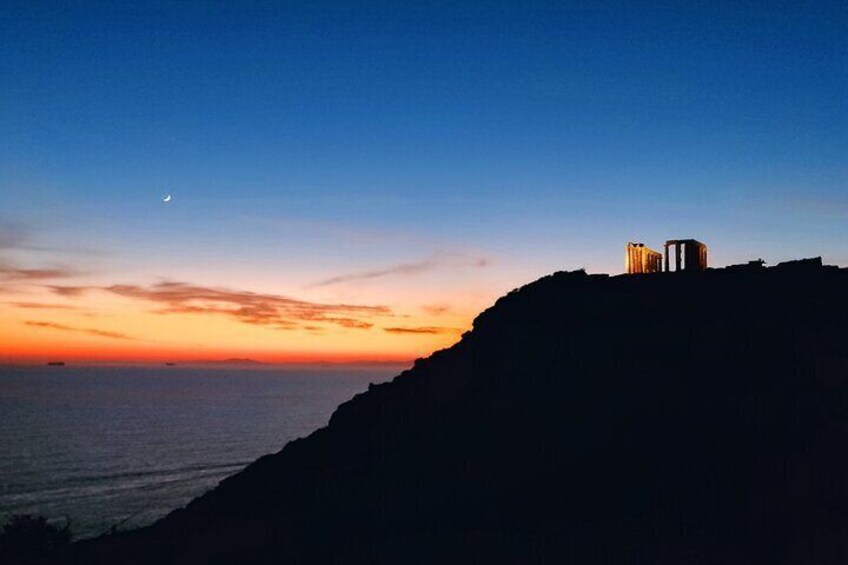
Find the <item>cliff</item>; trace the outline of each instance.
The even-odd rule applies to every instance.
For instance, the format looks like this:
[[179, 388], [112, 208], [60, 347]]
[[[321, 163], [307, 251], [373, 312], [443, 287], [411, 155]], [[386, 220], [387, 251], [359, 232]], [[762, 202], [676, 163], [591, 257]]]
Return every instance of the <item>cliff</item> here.
[[149, 528], [75, 544], [65, 559], [78, 563], [433, 562], [845, 563], [848, 553], [848, 459], [844, 455], [848, 435], [848, 271], [811, 261], [777, 267], [611, 277], [561, 271], [510, 293], [480, 315], [458, 344], [416, 362], [413, 368], [339, 406], [328, 426], [263, 458]]

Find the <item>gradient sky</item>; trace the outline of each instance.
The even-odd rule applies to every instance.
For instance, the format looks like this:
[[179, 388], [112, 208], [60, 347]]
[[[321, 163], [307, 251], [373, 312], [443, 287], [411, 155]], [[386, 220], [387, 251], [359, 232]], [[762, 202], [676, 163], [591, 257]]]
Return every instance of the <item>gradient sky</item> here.
[[848, 266], [848, 8], [844, 2], [573, 3], [563, 2], [245, 2], [4, 2], [0, 13], [0, 362], [61, 359], [174, 360], [244, 356], [271, 361], [412, 359], [456, 341], [476, 313], [507, 291], [555, 270], [585, 268], [591, 272], [622, 272], [624, 243], [635, 239], [658, 249], [665, 239], [693, 237], [708, 243], [712, 266], [763, 258], [768, 262], [822, 255], [827, 263]]

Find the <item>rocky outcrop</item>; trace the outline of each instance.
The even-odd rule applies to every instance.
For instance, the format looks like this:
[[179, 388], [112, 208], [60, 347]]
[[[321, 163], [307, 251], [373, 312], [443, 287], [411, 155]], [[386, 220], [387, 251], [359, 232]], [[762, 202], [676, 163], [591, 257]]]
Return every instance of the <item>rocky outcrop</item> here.
[[848, 459], [843, 454], [848, 435], [848, 271], [811, 262], [779, 267], [609, 277], [562, 271], [507, 294], [480, 315], [458, 344], [420, 360], [389, 383], [373, 386], [337, 409], [328, 426], [262, 459], [149, 528], [75, 544], [66, 560], [81, 563], [383, 562], [396, 563], [472, 562], [687, 563], [845, 563], [848, 556]]

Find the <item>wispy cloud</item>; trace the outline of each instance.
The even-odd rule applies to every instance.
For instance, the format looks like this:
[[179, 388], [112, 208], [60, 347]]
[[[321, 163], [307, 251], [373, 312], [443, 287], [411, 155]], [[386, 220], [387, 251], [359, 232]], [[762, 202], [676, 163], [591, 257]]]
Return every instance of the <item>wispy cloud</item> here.
[[27, 282], [66, 278], [74, 276], [77, 274], [75, 270], [65, 267], [43, 268], [37, 268], [33, 269], [21, 267], [7, 263], [0, 263], [0, 281], [7, 282]]
[[490, 262], [486, 257], [470, 257], [453, 253], [448, 253], [434, 256], [428, 259], [416, 262], [404, 263], [379, 269], [341, 275], [329, 278], [313, 283], [310, 287], [322, 287], [347, 282], [359, 282], [393, 276], [413, 276], [442, 268], [480, 268], [488, 266]]
[[93, 287], [62, 285], [47, 285], [46, 287], [54, 293], [60, 296], [67, 297], [76, 297], [81, 295]]
[[63, 241], [59, 244], [46, 244], [39, 242], [38, 232], [19, 222], [4, 220], [0, 220], [0, 251], [6, 250], [11, 251], [19, 250], [30, 252], [61, 253], [65, 255], [71, 253], [77, 255], [103, 255], [102, 250], [70, 245]]
[[243, 323], [270, 327], [276, 329], [295, 329], [306, 323], [313, 326], [318, 322], [347, 328], [368, 329], [374, 325], [366, 319], [376, 316], [390, 315], [391, 311], [387, 306], [361, 305], [338, 303], [320, 303], [301, 300], [281, 295], [203, 286], [182, 282], [167, 281], [151, 285], [119, 285], [86, 287], [53, 285], [47, 287], [60, 296], [77, 296], [90, 291], [101, 291], [124, 297], [148, 302], [158, 306], [157, 314], [208, 314], [229, 316]]
[[791, 193], [783, 197], [783, 206], [794, 214], [800, 213], [805, 215], [827, 219], [842, 219], [848, 217], [848, 198], [843, 194], [818, 194], [811, 192], [804, 192], [800, 193]]
[[40, 309], [63, 310], [78, 310], [79, 308], [75, 306], [63, 304], [38, 303], [36, 302], [8, 302], [6, 303], [17, 308], [28, 309]]
[[27, 238], [27, 233], [25, 229], [17, 224], [6, 221], [4, 222], [0, 222], [0, 250], [5, 249], [14, 249], [23, 247]]
[[135, 340], [135, 338], [119, 332], [115, 332], [91, 328], [80, 328], [57, 323], [36, 321], [26, 321], [25, 325], [36, 327], [93, 335], [95, 336], [126, 340]]
[[349, 274], [341, 275], [319, 281], [311, 285], [313, 287], [319, 287], [332, 285], [345, 282], [370, 280], [395, 275], [416, 275], [431, 270], [437, 266], [433, 260], [421, 261], [421, 262], [400, 264], [388, 268]]
[[438, 327], [426, 326], [424, 327], [391, 327], [383, 328], [385, 332], [396, 334], [435, 334], [456, 333], [462, 331], [458, 328]]
[[0, 283], [22, 283], [37, 282], [55, 279], [60, 279], [75, 276], [79, 274], [76, 269], [63, 266], [35, 267], [24, 266], [16, 261], [8, 259], [9, 255], [22, 250], [31, 251], [35, 250], [42, 251], [47, 249], [31, 245], [29, 232], [21, 225], [7, 221], [0, 223], [0, 252], [4, 252], [5, 257], [0, 257]]
[[433, 316], [438, 316], [446, 314], [451, 311], [451, 306], [444, 304], [434, 304], [430, 305], [425, 305], [421, 307], [422, 311]]
[[323, 321], [337, 324], [344, 327], [354, 329], [370, 329], [375, 324], [368, 322], [366, 322], [354, 319], [346, 318], [328, 318]]

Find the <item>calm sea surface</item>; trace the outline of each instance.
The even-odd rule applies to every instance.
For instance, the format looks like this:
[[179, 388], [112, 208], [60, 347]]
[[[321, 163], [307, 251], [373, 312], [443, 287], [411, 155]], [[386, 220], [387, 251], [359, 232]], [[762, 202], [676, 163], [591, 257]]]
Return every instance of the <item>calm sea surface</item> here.
[[326, 425], [335, 406], [367, 388], [369, 382], [383, 382], [401, 371], [396, 368], [333, 370], [250, 369], [213, 367], [65, 367], [0, 367], [0, 522], [13, 513], [35, 513], [54, 519], [70, 518], [76, 537], [96, 535], [117, 524], [127, 527], [145, 525], [181, 506], [262, 455], [280, 450], [284, 444]]

